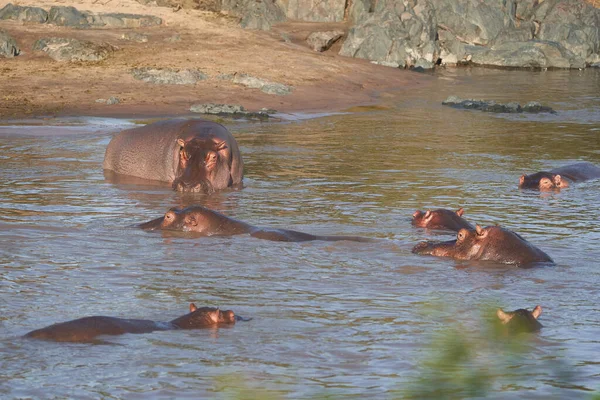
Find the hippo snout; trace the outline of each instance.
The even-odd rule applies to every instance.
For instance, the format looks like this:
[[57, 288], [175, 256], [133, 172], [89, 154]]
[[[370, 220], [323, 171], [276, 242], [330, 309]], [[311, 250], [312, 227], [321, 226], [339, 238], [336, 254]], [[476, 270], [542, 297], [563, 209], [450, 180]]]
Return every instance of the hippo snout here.
[[431, 242], [426, 241], [422, 241], [413, 247], [412, 252], [412, 253], [417, 254], [424, 255], [431, 254], [433, 247]]
[[205, 193], [209, 194], [215, 191], [212, 186], [208, 181], [204, 181], [197, 183], [193, 183], [185, 182], [181, 180], [173, 183], [173, 187], [176, 191], [180, 192], [197, 193]]

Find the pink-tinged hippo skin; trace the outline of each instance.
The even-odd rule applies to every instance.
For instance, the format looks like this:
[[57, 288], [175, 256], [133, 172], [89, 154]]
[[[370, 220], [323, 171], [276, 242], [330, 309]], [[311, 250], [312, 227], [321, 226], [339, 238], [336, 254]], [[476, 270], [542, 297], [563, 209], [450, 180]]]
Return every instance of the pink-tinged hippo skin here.
[[214, 122], [195, 119], [176, 119], [162, 121], [123, 131], [113, 137], [106, 149], [103, 167], [108, 178], [113, 173], [145, 179], [170, 183], [175, 190], [185, 192], [201, 192], [210, 193], [230, 187], [241, 186], [243, 175], [243, 163], [236, 140], [224, 126]]
[[542, 306], [538, 305], [531, 311], [524, 309], [518, 309], [514, 311], [510, 311], [506, 312], [501, 309], [497, 310], [496, 315], [503, 328], [504, 331], [509, 334], [515, 334], [527, 332], [528, 333], [539, 332], [543, 326], [538, 320], [538, 319], [542, 312]]
[[413, 214], [412, 225], [418, 227], [430, 229], [449, 230], [457, 232], [461, 229], [466, 229], [473, 230], [476, 228], [461, 217], [464, 213], [463, 207], [455, 211], [444, 209], [428, 210], [425, 212], [418, 210]]
[[489, 226], [482, 229], [478, 224], [474, 230], [461, 229], [458, 233], [456, 240], [441, 242], [421, 242], [412, 249], [412, 253], [442, 257], [449, 257], [459, 260], [472, 260], [493, 261], [499, 263], [512, 264], [524, 268], [531, 267], [537, 264], [553, 264], [553, 260], [544, 252], [528, 242], [516, 233], [498, 226]]
[[543, 191], [559, 190], [568, 186], [573, 182], [578, 182], [600, 178], [600, 168], [589, 162], [581, 162], [553, 169], [549, 171], [543, 171], [528, 175], [521, 175], [519, 182], [519, 188], [524, 189], [533, 189]]
[[286, 229], [274, 229], [257, 227], [234, 219], [202, 206], [191, 206], [186, 208], [172, 208], [162, 217], [138, 225], [141, 229], [188, 232], [194, 233], [200, 236], [230, 236], [244, 234], [249, 234], [253, 237], [274, 241], [295, 242], [313, 241], [313, 240], [336, 241], [344, 240], [362, 242], [372, 242], [372, 239], [354, 236], [326, 236], [314, 235]]
[[62, 342], [92, 342], [100, 335], [119, 335], [127, 333], [142, 334], [157, 331], [184, 329], [197, 329], [235, 323], [238, 318], [231, 310], [221, 311], [217, 308], [207, 307], [198, 308], [195, 304], [191, 303], [189, 309], [189, 313], [168, 322], [159, 322], [150, 320], [126, 319], [104, 316], [92, 316], [55, 324], [47, 327], [29, 332], [24, 336], [28, 338]]

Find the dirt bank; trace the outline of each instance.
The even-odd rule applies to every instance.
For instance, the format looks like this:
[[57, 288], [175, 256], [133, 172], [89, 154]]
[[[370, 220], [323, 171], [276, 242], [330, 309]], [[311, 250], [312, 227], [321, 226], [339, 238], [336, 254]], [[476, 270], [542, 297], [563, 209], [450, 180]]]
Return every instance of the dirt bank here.
[[[285, 23], [268, 32], [245, 30], [238, 27], [235, 19], [216, 13], [187, 9], [175, 10], [167, 7], [145, 6], [131, 0], [116, 2], [108, 0], [82, 0], [78, 1], [44, 1], [18, 2], [22, 6], [38, 6], [47, 10], [54, 5], [71, 5], [82, 11], [131, 13], [156, 15], [164, 20], [162, 26], [132, 29], [75, 29], [44, 24], [24, 24], [14, 21], [0, 21], [0, 28], [8, 32], [18, 43], [23, 54], [11, 59], [0, 58], [0, 118], [7, 119], [47, 115], [92, 115], [115, 116], [170, 115], [188, 114], [191, 104], [207, 102], [241, 104], [251, 111], [265, 107], [284, 112], [341, 110], [351, 106], [373, 104], [415, 89], [425, 88], [430, 76], [372, 64], [367, 61], [338, 56], [339, 44], [328, 52], [318, 53], [308, 48], [304, 40], [311, 31], [335, 28], [347, 29], [343, 24]], [[51, 59], [44, 53], [32, 51], [33, 42], [42, 37], [65, 37], [109, 43], [119, 48], [111, 57], [98, 63], [58, 62]], [[129, 70], [140, 67], [198, 69], [209, 75], [210, 79], [191, 85], [157, 85], [134, 79]], [[293, 86], [293, 93], [284, 96], [268, 94], [236, 84], [229, 80], [218, 79], [217, 75], [245, 73], [261, 79]], [[147, 35], [149, 40], [144, 43], [121, 40], [122, 34], [131, 31]], [[111, 96], [119, 98], [120, 104], [109, 105], [96, 102]], [[174, 42], [165, 41], [177, 34], [182, 39]], [[9, 3], [0, 0], [0, 8]]]

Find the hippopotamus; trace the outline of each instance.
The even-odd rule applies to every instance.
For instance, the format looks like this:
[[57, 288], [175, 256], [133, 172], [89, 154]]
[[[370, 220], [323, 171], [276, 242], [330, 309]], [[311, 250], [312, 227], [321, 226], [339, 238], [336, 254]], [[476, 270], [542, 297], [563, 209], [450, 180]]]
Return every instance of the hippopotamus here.
[[462, 229], [458, 232], [456, 240], [440, 242], [421, 242], [412, 249], [413, 254], [430, 255], [442, 257], [451, 257], [458, 260], [485, 260], [508, 264], [514, 264], [520, 267], [529, 267], [541, 263], [553, 263], [552, 259], [545, 253], [522, 238], [519, 234], [499, 226], [490, 226], [482, 228], [477, 224], [475, 230]]
[[186, 208], [172, 208], [162, 217], [138, 225], [141, 229], [150, 230], [160, 230], [171, 231], [192, 232], [201, 236], [229, 236], [243, 234], [249, 234], [253, 237], [274, 241], [299, 242], [318, 240], [331, 241], [339, 241], [343, 240], [364, 242], [373, 241], [368, 238], [352, 236], [326, 236], [314, 235], [297, 231], [282, 229], [260, 228], [232, 218], [202, 206], [191, 206]]
[[461, 216], [465, 213], [462, 207], [459, 210], [455, 211], [444, 209], [428, 210], [425, 212], [418, 210], [413, 214], [412, 225], [417, 227], [421, 227], [431, 229], [440, 229], [449, 230], [457, 232], [462, 228], [472, 230], [476, 229]]
[[553, 169], [549, 171], [543, 171], [528, 175], [521, 175], [519, 183], [519, 188], [526, 189], [538, 189], [543, 191], [554, 190], [564, 188], [569, 186], [571, 182], [579, 182], [597, 178], [600, 178], [600, 168], [589, 162], [581, 162]]
[[119, 335], [127, 333], [142, 334], [157, 331], [184, 329], [196, 329], [217, 326], [223, 324], [233, 324], [242, 318], [237, 316], [230, 310], [222, 311], [217, 308], [207, 307], [198, 308], [192, 302], [189, 307], [189, 313], [168, 322], [159, 322], [150, 320], [128, 319], [104, 316], [91, 316], [55, 324], [27, 333], [24, 337], [61, 342], [91, 342], [99, 335]]
[[218, 123], [196, 119], [177, 119], [156, 122], [141, 127], [125, 130], [114, 136], [107, 147], [103, 167], [109, 177], [111, 172], [121, 175], [132, 176], [139, 178], [170, 183], [175, 190], [185, 192], [203, 192], [210, 193], [230, 187], [241, 185], [243, 177], [243, 163], [236, 140], [226, 128]]
[[507, 333], [514, 334], [524, 332], [537, 332], [544, 326], [538, 321], [538, 317], [542, 314], [542, 309], [540, 305], [538, 305], [531, 311], [524, 309], [520, 309], [510, 312], [505, 312], [501, 309], [497, 310], [496, 315]]

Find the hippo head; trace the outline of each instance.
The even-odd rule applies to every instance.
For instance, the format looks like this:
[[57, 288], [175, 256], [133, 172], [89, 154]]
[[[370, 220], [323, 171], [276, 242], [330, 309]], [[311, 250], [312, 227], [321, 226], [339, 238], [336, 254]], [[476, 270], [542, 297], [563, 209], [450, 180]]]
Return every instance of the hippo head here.
[[519, 188], [524, 189], [534, 189], [544, 191], [548, 191], [568, 187], [569, 183], [558, 174], [547, 172], [539, 172], [534, 174], [528, 175], [521, 175], [519, 182]]
[[524, 309], [520, 309], [510, 312], [505, 312], [501, 309], [497, 310], [496, 314], [502, 325], [504, 325], [509, 333], [532, 332], [537, 332], [544, 326], [538, 321], [538, 317], [542, 314], [542, 307], [538, 305], [531, 311]]
[[221, 311], [217, 308], [205, 307], [198, 308], [194, 303], [191, 303], [189, 308], [191, 312], [170, 322], [181, 329], [190, 329], [213, 326], [220, 324], [230, 324], [236, 322], [236, 317], [232, 310]]
[[180, 138], [176, 141], [179, 148], [179, 158], [176, 176], [172, 184], [173, 188], [178, 191], [185, 192], [201, 192], [210, 193], [217, 189], [225, 188], [231, 185], [232, 180], [231, 175], [231, 151], [226, 141], [216, 137], [202, 138], [196, 137], [186, 140]]
[[139, 225], [140, 228], [148, 230], [163, 230], [189, 232], [194, 232], [209, 236], [217, 233], [222, 224], [223, 216], [218, 213], [201, 206], [191, 206], [183, 209], [177, 208], [172, 208], [162, 217]]
[[413, 213], [412, 225], [417, 227], [430, 228], [446, 227], [457, 217], [461, 217], [464, 213], [463, 208], [459, 208], [456, 212], [444, 209], [440, 209], [432, 211], [428, 210], [425, 212], [418, 210]]

